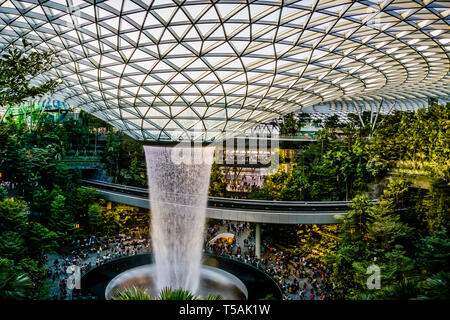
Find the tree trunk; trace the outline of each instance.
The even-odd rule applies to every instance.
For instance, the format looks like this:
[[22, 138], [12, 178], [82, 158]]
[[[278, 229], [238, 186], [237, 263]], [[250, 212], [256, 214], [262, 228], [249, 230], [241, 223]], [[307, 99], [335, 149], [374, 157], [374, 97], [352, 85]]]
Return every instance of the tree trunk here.
[[346, 201], [348, 201], [348, 196], [349, 192], [348, 187], [348, 182], [346, 182]]
[[97, 140], [98, 132], [98, 128], [96, 128], [95, 130], [95, 134], [94, 149], [94, 155], [98, 154], [96, 153], [97, 149]]

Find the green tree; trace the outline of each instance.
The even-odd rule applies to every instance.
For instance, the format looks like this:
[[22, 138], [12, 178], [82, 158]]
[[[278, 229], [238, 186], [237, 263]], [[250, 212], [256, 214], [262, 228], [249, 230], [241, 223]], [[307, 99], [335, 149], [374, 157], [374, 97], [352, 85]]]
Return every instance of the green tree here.
[[293, 114], [289, 114], [285, 116], [284, 115], [282, 124], [280, 127], [280, 134], [285, 135], [295, 135], [299, 130], [299, 125]]
[[77, 188], [76, 191], [75, 200], [74, 198], [75, 221], [80, 223], [84, 227], [89, 228], [89, 214], [88, 216], [89, 206], [97, 202], [99, 198], [99, 193], [96, 189], [92, 188]]
[[53, 251], [59, 247], [58, 240], [58, 235], [54, 231], [50, 231], [49, 229], [38, 223], [33, 222], [29, 224], [29, 228], [25, 234], [25, 240], [27, 244], [28, 253], [29, 257], [36, 258], [41, 257], [45, 253], [55, 252]]
[[[346, 242], [342, 242], [339, 247], [339, 248], [335, 254], [328, 255], [325, 260], [328, 265], [330, 265], [333, 271], [332, 277], [336, 287], [334, 291], [335, 291], [336, 298], [341, 299], [349, 298], [357, 295], [360, 291], [364, 290], [366, 277], [364, 267], [370, 265], [370, 252], [362, 242], [354, 244]], [[355, 270], [357, 269], [361, 270], [358, 272]]]
[[0, 157], [2, 160], [0, 163], [0, 168], [3, 174], [2, 179], [11, 183], [17, 185], [16, 191], [23, 191], [24, 185], [31, 175], [31, 171], [28, 165], [27, 150], [23, 146], [22, 141], [20, 141], [20, 136], [16, 136], [10, 135], [7, 140], [4, 146], [0, 151]]
[[310, 187], [310, 183], [308, 177], [304, 173], [304, 167], [296, 167], [292, 173], [289, 177], [285, 187], [281, 191], [280, 195], [281, 199], [286, 201], [305, 200], [305, 198], [308, 198], [308, 191]]
[[146, 166], [145, 157], [142, 144], [119, 131], [115, 131], [112, 126], [107, 126], [108, 132], [105, 152], [102, 154], [102, 160], [105, 165], [108, 175], [113, 178], [113, 182], [123, 184], [130, 184], [139, 187], [144, 187], [147, 185], [146, 172]]
[[285, 171], [279, 169], [276, 173], [272, 175], [268, 175], [265, 179], [262, 189], [257, 188], [249, 194], [248, 198], [253, 199], [278, 200], [281, 200], [281, 190], [286, 186], [289, 176]]
[[19, 261], [16, 268], [17, 272], [25, 274], [29, 278], [35, 283], [39, 280], [43, 279], [45, 275], [47, 270], [47, 266], [44, 264], [39, 263], [38, 261], [30, 258], [24, 258]]
[[374, 252], [383, 252], [391, 250], [398, 239], [398, 238], [403, 237], [412, 230], [406, 225], [399, 221], [400, 217], [394, 209], [393, 204], [388, 200], [380, 199], [379, 203], [371, 208], [369, 215], [370, 215], [370, 224], [367, 225], [367, 233], [366, 237], [368, 244]]
[[1, 256], [11, 260], [16, 259], [20, 257], [23, 257], [26, 251], [25, 242], [22, 236], [19, 232], [11, 231], [2, 231], [2, 237], [0, 237], [0, 254]]
[[67, 212], [66, 205], [66, 197], [61, 194], [57, 194], [54, 198], [50, 205], [50, 217], [51, 217], [49, 225], [50, 229], [58, 234], [59, 240], [63, 243], [69, 242], [72, 239], [70, 238], [73, 228], [74, 222], [73, 218], [70, 213]]
[[[40, 51], [35, 49], [31, 50], [32, 44], [23, 39], [22, 42], [22, 48], [19, 49], [17, 45], [13, 44], [9, 50], [0, 57], [0, 89], [0, 106], [10, 106], [19, 104], [30, 97], [41, 96], [54, 90], [59, 85], [58, 81], [52, 79], [35, 86], [30, 85], [32, 79], [38, 75], [52, 68], [52, 63], [55, 57], [54, 51]], [[6, 114], [1, 119], [0, 123], [2, 122]]]
[[424, 270], [429, 273], [435, 273], [441, 271], [449, 271], [450, 251], [450, 241], [448, 237], [448, 231], [442, 228], [431, 235], [422, 239], [420, 243], [417, 246], [417, 254], [416, 261], [417, 265], [420, 269]]
[[121, 209], [114, 208], [112, 209], [106, 210], [102, 212], [103, 217], [103, 221], [104, 231], [107, 235], [117, 235], [123, 228], [123, 222], [121, 218]]
[[380, 253], [378, 253], [379, 255], [383, 254], [379, 260], [377, 258], [377, 263], [380, 264], [381, 274], [381, 281], [386, 284], [390, 285], [394, 285], [407, 278], [413, 275], [410, 271], [414, 268], [414, 262], [411, 258], [407, 256], [407, 252], [404, 250], [403, 246], [397, 244], [391, 250]]
[[111, 129], [108, 133], [107, 140], [106, 151], [104, 155], [104, 161], [109, 174], [113, 177], [113, 182], [118, 184], [119, 180], [121, 166], [120, 157], [121, 136], [113, 132]]
[[12, 231], [23, 232], [26, 227], [28, 220], [29, 214], [28, 210], [28, 206], [22, 201], [5, 200], [0, 203], [0, 229], [2, 232], [7, 231]]
[[146, 176], [146, 168], [143, 162], [139, 162], [137, 157], [134, 157], [128, 169], [120, 169], [120, 182], [129, 185], [141, 187], [145, 186]]
[[343, 239], [352, 243], [363, 240], [366, 236], [368, 232], [368, 223], [370, 219], [369, 211], [370, 213], [371, 204], [369, 200], [366, 196], [362, 195], [357, 195], [352, 201], [350, 205], [350, 209], [344, 219], [341, 231], [342, 231], [341, 235]]
[[102, 211], [100, 206], [98, 203], [94, 203], [89, 206], [88, 211], [88, 220], [89, 230], [90, 234], [101, 234], [99, 233], [103, 230], [103, 226]]
[[211, 170], [210, 182], [209, 191], [209, 195], [215, 197], [225, 197], [227, 193], [226, 187], [226, 183], [224, 180], [222, 171], [219, 166], [215, 161], [212, 165]]
[[0, 186], [0, 201], [2, 201], [7, 198], [8, 194], [7, 190], [2, 186]]

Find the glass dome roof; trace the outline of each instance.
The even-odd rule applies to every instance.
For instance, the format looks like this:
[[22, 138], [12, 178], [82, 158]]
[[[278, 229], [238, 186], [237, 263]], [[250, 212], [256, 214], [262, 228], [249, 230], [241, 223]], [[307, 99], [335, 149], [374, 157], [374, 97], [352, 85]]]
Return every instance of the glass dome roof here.
[[287, 113], [317, 106], [371, 105], [380, 100], [390, 101], [403, 100], [403, 104], [434, 97], [448, 96], [450, 86], [449, 67], [450, 36], [449, 29], [450, 2], [445, 1], [377, 0], [356, 2], [340, 0], [265, 1], [221, 0], [217, 1], [119, 0], [100, 1], [68, 0], [39, 1], [35, 0], [0, 0], [0, 53], [21, 37], [28, 39], [37, 48], [54, 50], [58, 54], [54, 69], [40, 78], [58, 77], [64, 82], [53, 97], [80, 108], [108, 122], [138, 140], [196, 140], [209, 141], [223, 137], [224, 133], [238, 133]]

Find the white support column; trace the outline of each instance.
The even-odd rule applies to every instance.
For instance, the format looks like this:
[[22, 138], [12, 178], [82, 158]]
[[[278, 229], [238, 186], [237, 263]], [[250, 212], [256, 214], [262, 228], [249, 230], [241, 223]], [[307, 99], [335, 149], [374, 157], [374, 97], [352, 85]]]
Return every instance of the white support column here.
[[255, 255], [259, 260], [261, 257], [261, 225], [258, 223], [256, 223], [255, 234]]

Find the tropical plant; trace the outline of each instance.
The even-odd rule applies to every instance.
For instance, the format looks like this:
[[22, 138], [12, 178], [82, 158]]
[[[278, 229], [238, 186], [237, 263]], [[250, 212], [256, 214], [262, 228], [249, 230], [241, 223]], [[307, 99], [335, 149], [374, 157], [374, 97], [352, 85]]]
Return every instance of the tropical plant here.
[[32, 287], [32, 283], [29, 277], [24, 274], [18, 274], [15, 272], [11, 262], [6, 259], [0, 258], [0, 300], [18, 300], [25, 299]]
[[221, 169], [215, 161], [212, 165], [211, 170], [210, 182], [209, 191], [209, 195], [215, 197], [225, 197], [227, 192], [226, 187], [227, 186], [225, 181], [224, 180], [223, 175]]
[[439, 271], [444, 268], [445, 271], [449, 271], [450, 251], [450, 240], [445, 229], [442, 229], [437, 231], [433, 234], [421, 240], [416, 249], [417, 249], [416, 262], [418, 267], [430, 273], [434, 273]]
[[158, 297], [151, 298], [147, 291], [134, 287], [131, 288], [117, 291], [112, 298], [113, 300], [220, 300], [222, 296], [218, 295], [209, 295], [204, 299], [202, 297], [194, 295], [193, 293], [187, 290], [180, 288], [174, 290], [168, 287], [163, 288], [160, 292]]
[[431, 277], [426, 279], [425, 281], [420, 284], [420, 288], [422, 289], [424, 293], [417, 296], [417, 299], [422, 300], [431, 300], [429, 299], [438, 300], [450, 300], [450, 273], [442, 271]]
[[147, 291], [139, 289], [135, 287], [134, 287], [126, 289], [117, 291], [112, 298], [112, 300], [151, 300], [151, 298]]
[[274, 294], [268, 294], [268, 295], [261, 299], [259, 300], [276, 300], [276, 298], [272, 295]]
[[187, 290], [180, 288], [174, 290], [170, 288], [166, 287], [161, 290], [159, 296], [159, 300], [198, 300], [198, 298], [192, 293], [188, 290]]
[[292, 113], [283, 117], [283, 122], [281, 126], [280, 127], [280, 133], [283, 134], [288, 135], [292, 135], [296, 134], [299, 130], [300, 128], [299, 124]]

